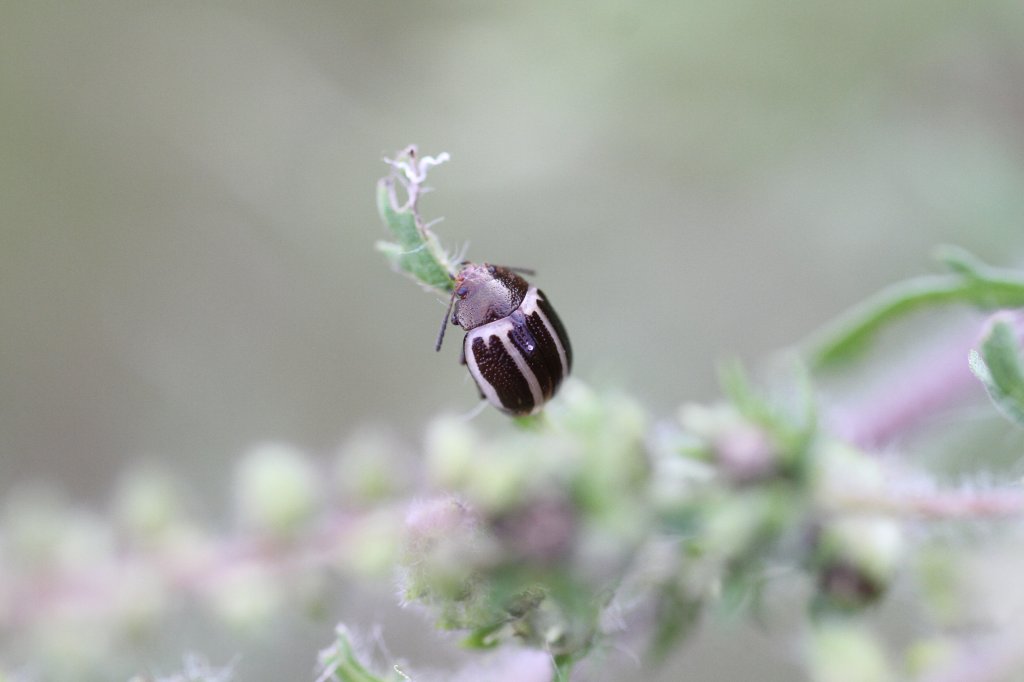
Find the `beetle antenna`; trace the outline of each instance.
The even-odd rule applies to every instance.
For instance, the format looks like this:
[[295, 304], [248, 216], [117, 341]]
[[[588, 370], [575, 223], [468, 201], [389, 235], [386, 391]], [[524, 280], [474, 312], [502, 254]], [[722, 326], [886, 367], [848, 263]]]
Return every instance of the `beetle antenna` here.
[[513, 266], [502, 266], [507, 270], [532, 277], [536, 275], [536, 271], [530, 268], [526, 268]]
[[453, 306], [456, 294], [454, 290], [453, 290], [448, 307], [447, 308], [446, 313], [443, 319], [436, 344], [435, 350], [439, 352], [441, 348], [446, 329], [449, 323], [449, 319]]

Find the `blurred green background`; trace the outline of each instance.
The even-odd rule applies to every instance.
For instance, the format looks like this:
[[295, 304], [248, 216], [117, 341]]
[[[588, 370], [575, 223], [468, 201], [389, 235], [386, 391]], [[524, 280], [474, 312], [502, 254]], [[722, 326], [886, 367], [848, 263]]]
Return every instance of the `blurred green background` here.
[[[120, 470], [141, 459], [161, 462], [184, 477], [214, 519], [226, 516], [227, 483], [236, 456], [255, 442], [279, 439], [325, 457], [355, 428], [386, 423], [414, 443], [431, 414], [471, 409], [477, 397], [451, 343], [439, 357], [432, 348], [443, 304], [387, 269], [372, 243], [385, 235], [374, 208], [374, 181], [387, 171], [380, 158], [414, 141], [424, 153], [451, 152], [452, 162], [434, 171], [422, 208], [448, 246], [468, 245], [468, 258], [532, 267], [573, 336], [579, 376], [594, 384], [622, 386], [663, 416], [682, 400], [716, 396], [715, 361], [732, 355], [754, 360], [789, 344], [883, 284], [927, 269], [934, 244], [954, 241], [999, 264], [1013, 264], [1024, 243], [1024, 7], [1017, 2], [564, 2], [60, 2], [7, 0], [0, 13], [0, 494], [43, 479], [83, 504], [103, 507]], [[299, 679], [331, 633], [320, 623], [269, 654], [231, 640], [208, 652], [214, 658], [240, 652], [245, 679]], [[745, 661], [720, 655], [735, 642], [729, 634], [691, 646], [671, 674], [694, 679], [739, 679]], [[762, 674], [791, 678], [793, 652], [748, 631], [744, 646]], [[389, 645], [412, 658], [432, 640], [425, 621], [400, 619]], [[164, 671], [204, 640], [184, 628], [151, 654]], [[489, 410], [478, 420], [500, 428], [505, 418]]]

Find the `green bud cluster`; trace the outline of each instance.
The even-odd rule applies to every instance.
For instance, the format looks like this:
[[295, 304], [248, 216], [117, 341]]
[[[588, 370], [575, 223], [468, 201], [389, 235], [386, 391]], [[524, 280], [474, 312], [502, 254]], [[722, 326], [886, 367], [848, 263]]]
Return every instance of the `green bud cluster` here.
[[830, 501], [829, 489], [841, 475], [848, 494], [852, 486], [876, 492], [878, 465], [862, 453], [819, 436], [811, 405], [778, 412], [733, 376], [733, 401], [710, 407], [684, 406], [678, 422], [651, 427], [634, 401], [618, 395], [603, 395], [570, 381], [539, 424], [495, 439], [485, 437], [466, 420], [442, 417], [431, 424], [427, 438], [427, 476], [435, 494], [412, 505], [406, 522], [401, 587], [404, 600], [428, 608], [440, 628], [469, 631], [467, 644], [488, 647], [512, 640], [561, 656], [578, 659], [606, 635], [601, 623], [621, 589], [644, 592], [652, 603], [654, 653], [664, 653], [711, 602], [734, 606], [756, 604], [769, 567], [776, 564], [806, 565], [820, 587], [814, 606], [830, 601], [850, 609], [865, 606], [884, 593], [898, 567], [903, 543], [899, 523], [881, 514], [869, 516]]
[[[94, 679], [116, 677], [126, 659], [124, 650], [151, 636], [190, 601], [232, 630], [251, 634], [263, 632], [297, 603], [324, 616], [324, 595], [337, 574], [384, 582], [391, 578], [399, 547], [404, 507], [395, 498], [406, 495], [412, 480], [401, 475], [409, 454], [405, 448], [387, 433], [366, 430], [341, 447], [332, 462], [320, 463], [293, 447], [273, 444], [254, 447], [240, 458], [232, 485], [234, 529], [219, 533], [193, 519], [182, 483], [150, 465], [124, 474], [113, 494], [109, 514], [73, 507], [52, 490], [24, 488], [8, 499], [0, 521], [0, 660], [0, 672], [6, 660], [36, 662], [41, 679]], [[386, 467], [400, 472], [388, 478]]]
[[470, 631], [468, 643], [486, 648], [511, 639], [568, 658], [578, 658], [590, 648], [599, 629], [599, 617], [651, 526], [650, 461], [645, 442], [647, 423], [642, 411], [632, 400], [619, 396], [597, 394], [578, 382], [570, 382], [562, 389], [562, 398], [548, 409], [540, 426], [517, 431], [500, 440], [486, 439], [466, 421], [444, 417], [432, 423], [427, 440], [427, 476], [437, 496], [414, 505], [408, 517], [403, 557], [402, 593], [408, 601], [426, 605], [435, 613], [440, 627]]

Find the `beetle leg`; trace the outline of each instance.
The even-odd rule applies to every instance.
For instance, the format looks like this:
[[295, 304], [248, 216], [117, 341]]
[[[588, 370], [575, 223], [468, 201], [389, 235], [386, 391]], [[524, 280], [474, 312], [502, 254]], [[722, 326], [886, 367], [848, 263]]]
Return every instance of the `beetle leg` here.
[[470, 410], [461, 417], [466, 420], [467, 421], [476, 417], [485, 409], [488, 403], [485, 399], [482, 399], [474, 408]]

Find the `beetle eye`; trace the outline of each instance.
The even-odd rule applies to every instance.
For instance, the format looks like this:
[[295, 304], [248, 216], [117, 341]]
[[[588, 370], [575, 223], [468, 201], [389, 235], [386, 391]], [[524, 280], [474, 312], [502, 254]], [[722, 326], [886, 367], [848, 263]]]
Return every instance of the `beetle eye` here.
[[456, 295], [460, 298], [464, 298], [468, 293], [468, 287], [462, 286], [455, 290]]

